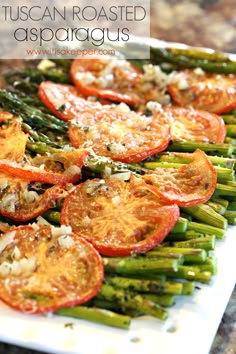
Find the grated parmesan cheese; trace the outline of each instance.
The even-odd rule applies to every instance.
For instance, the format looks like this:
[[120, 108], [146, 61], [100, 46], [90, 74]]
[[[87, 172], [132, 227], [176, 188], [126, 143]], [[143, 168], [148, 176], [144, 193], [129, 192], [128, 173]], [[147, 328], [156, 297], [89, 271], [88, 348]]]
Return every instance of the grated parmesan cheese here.
[[87, 134], [87, 138], [90, 140], [97, 140], [101, 138], [101, 136], [96, 126], [93, 127], [91, 126]]
[[119, 143], [111, 143], [107, 145], [108, 150], [113, 154], [118, 154], [116, 155], [121, 154], [127, 152], [127, 149], [123, 144]]

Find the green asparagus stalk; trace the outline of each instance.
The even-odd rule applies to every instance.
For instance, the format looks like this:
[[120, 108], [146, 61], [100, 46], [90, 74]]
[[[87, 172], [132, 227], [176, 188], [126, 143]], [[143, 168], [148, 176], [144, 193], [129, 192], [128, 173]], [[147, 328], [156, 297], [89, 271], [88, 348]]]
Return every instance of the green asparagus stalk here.
[[189, 207], [182, 207], [182, 210], [190, 215], [199, 221], [218, 228], [223, 229], [227, 229], [228, 224], [226, 219], [212, 208], [208, 205], [204, 204], [200, 204], [195, 206]]
[[211, 200], [210, 200], [204, 204], [208, 205], [211, 208], [217, 213], [221, 215], [225, 215], [224, 214], [227, 208], [221, 204], [216, 202], [214, 202]]
[[45, 212], [42, 215], [47, 221], [55, 224], [60, 225], [60, 212], [55, 210], [49, 210]]
[[184, 262], [184, 256], [181, 254], [176, 253], [169, 251], [163, 252], [159, 252], [159, 250], [156, 250], [154, 249], [148, 252], [143, 255], [145, 257], [159, 259], [163, 258], [168, 259], [173, 259], [177, 260], [179, 264], [183, 264]]
[[169, 295], [160, 295], [148, 293], [146, 294], [142, 294], [142, 298], [150, 301], [164, 307], [170, 307], [174, 305], [174, 296], [167, 294]]
[[186, 231], [188, 226], [188, 220], [186, 218], [180, 217], [179, 218], [173, 229], [170, 231], [173, 233], [181, 233]]
[[222, 205], [225, 209], [227, 209], [229, 205], [229, 201], [225, 199], [219, 197], [219, 198], [213, 196], [212, 198], [211, 196], [211, 201], [218, 204]]
[[202, 271], [200, 272], [204, 271], [208, 271], [213, 275], [215, 275], [217, 272], [217, 259], [214, 257], [208, 256], [204, 264], [199, 265], [199, 269]]
[[184, 264], [189, 263], [194, 264], [192, 263], [197, 263], [197, 264], [205, 262], [207, 257], [207, 253], [205, 249], [199, 248], [188, 248], [178, 247], [179, 242], [175, 242], [175, 247], [170, 247], [164, 246], [166, 247], [159, 247], [161, 246], [156, 247], [152, 250], [146, 253], [147, 258], [148, 257], [157, 257], [158, 255], [167, 254], [175, 254], [182, 255], [184, 259]]
[[192, 222], [192, 221], [188, 223], [188, 230], [191, 230], [197, 232], [202, 233], [206, 235], [209, 234], [209, 235], [213, 235], [218, 239], [223, 239], [225, 235], [225, 231], [226, 230], [215, 227], [212, 226], [194, 222]]
[[76, 307], [62, 308], [54, 312], [55, 314], [63, 316], [67, 316], [69, 317], [83, 319], [98, 323], [115, 327], [127, 329], [130, 325], [131, 319], [129, 316], [120, 314], [114, 312], [99, 308], [93, 308], [85, 306], [74, 306]]
[[[220, 183], [226, 181], [233, 181], [235, 177], [235, 171], [232, 169], [227, 168], [219, 166], [215, 166], [215, 168], [217, 172], [217, 181]], [[143, 164], [144, 168], [154, 170], [157, 168], [179, 168], [183, 166], [183, 164], [171, 162], [147, 162]]]
[[166, 275], [170, 278], [175, 278], [184, 279], [192, 281], [196, 281], [204, 283], [208, 283], [211, 281], [212, 277], [212, 276], [211, 272], [207, 271], [201, 271], [199, 267], [198, 266], [194, 266], [180, 265], [177, 271], [174, 273], [170, 272]]
[[[168, 48], [164, 48], [164, 52], [170, 53], [170, 54], [178, 56], [183, 56], [190, 59], [194, 59], [208, 61], [213, 62], [226, 63], [230, 62], [231, 63], [235, 63], [228, 57], [230, 56], [221, 52], [210, 50], [212, 51], [206, 51], [206, 50], [194, 47], [183, 48], [169, 47]], [[155, 53], [159, 53], [159, 51], [158, 50], [156, 51], [155, 49], [159, 49], [161, 54], [163, 52], [163, 48], [151, 48], [153, 49]]]
[[226, 211], [224, 215], [230, 225], [236, 225], [236, 211], [234, 210], [228, 210], [230, 211]]
[[46, 155], [51, 153], [52, 154], [56, 152], [59, 152], [57, 151], [59, 150], [54, 147], [48, 145], [48, 144], [41, 142], [36, 142], [38, 143], [27, 141], [27, 149], [31, 151], [32, 153], [37, 154]]
[[226, 126], [227, 136], [229, 137], [236, 138], [236, 123], [234, 124], [227, 124]]
[[165, 238], [165, 242], [172, 242], [185, 241], [202, 237], [204, 237], [204, 234], [202, 233], [197, 232], [193, 230], [186, 230], [185, 232], [181, 233], [169, 233]]
[[116, 301], [111, 301], [104, 299], [100, 299], [96, 297], [95, 297], [87, 303], [86, 304], [88, 307], [97, 308], [108, 310], [109, 310], [116, 313], [122, 314], [128, 316], [132, 318], [137, 317], [143, 314], [138, 311], [134, 309], [129, 309], [124, 306], [118, 305], [120, 304]]
[[236, 124], [236, 116], [232, 114], [225, 114], [221, 116], [223, 119], [226, 125], [227, 124]]
[[117, 301], [120, 306], [125, 306], [125, 307], [137, 310], [144, 314], [152, 316], [162, 320], [165, 320], [168, 316], [168, 312], [163, 308], [157, 304], [151, 301], [144, 298], [140, 295], [136, 295], [132, 292], [125, 291], [121, 289], [118, 289], [108, 284], [104, 284], [101, 289], [99, 293], [97, 294], [97, 298], [101, 299], [105, 299], [111, 301]]
[[214, 144], [189, 141], [173, 141], [169, 144], [168, 149], [169, 151], [188, 152], [194, 152], [197, 148], [211, 155], [218, 155], [227, 157], [231, 157], [233, 155], [234, 149], [234, 148], [232, 144]]
[[165, 242], [162, 244], [166, 247], [171, 246], [175, 247], [180, 248], [193, 248], [202, 249], [206, 251], [214, 250], [215, 248], [215, 241], [216, 237], [213, 235], [209, 235], [207, 236], [194, 239], [191, 239], [187, 241], [185, 241], [171, 242], [171, 245], [169, 243]]
[[51, 146], [51, 142], [47, 135], [46, 135], [42, 133], [37, 132], [34, 130], [27, 124], [23, 122], [22, 125], [23, 131], [28, 134], [32, 139], [38, 141], [36, 142], [41, 142], [46, 144], [50, 144]]
[[236, 186], [225, 185], [218, 183], [217, 182], [216, 188], [214, 194], [214, 196], [218, 197], [219, 196], [227, 197], [231, 197], [235, 198], [236, 196]]
[[[212, 72], [225, 73], [236, 73], [236, 62], [232, 61], [227, 57], [226, 61], [216, 61], [215, 58], [219, 58], [217, 52], [217, 55], [212, 55], [212, 59], [201, 59], [205, 57], [200, 50], [197, 50], [196, 55], [191, 54], [191, 56], [185, 52], [181, 51], [181, 49], [177, 49], [173, 50], [173, 48], [163, 48], [151, 47], [151, 59], [153, 63], [167, 62], [168, 63], [175, 64], [177, 69], [186, 68], [197, 68], [199, 67], [206, 71]], [[207, 55], [208, 58], [211, 56]]]
[[236, 211], [236, 201], [231, 201], [229, 202], [228, 203], [228, 210]]
[[190, 296], [194, 294], [195, 286], [195, 282], [191, 281], [183, 281], [182, 285], [183, 283], [182, 295], [188, 295]]
[[[33, 83], [34, 84], [39, 84], [44, 81], [53, 81], [59, 83], [65, 84], [69, 84], [72, 83], [69, 73], [65, 73], [65, 71], [60, 69], [61, 68], [53, 67], [55, 68], [40, 69], [36, 68], [32, 68], [21, 70], [11, 71], [4, 74], [4, 78], [6, 82], [12, 85], [16, 86], [22, 82], [28, 84], [29, 89], [33, 86], [34, 87]], [[29, 95], [29, 90], [28, 92]]]
[[226, 181], [225, 184], [229, 186], [236, 187], [236, 181]]
[[25, 123], [29, 124], [33, 128], [37, 128], [39, 129], [44, 128], [52, 130], [57, 133], [61, 133], [63, 136], [67, 132], [68, 128], [68, 123], [61, 120], [52, 115], [43, 113], [41, 110], [37, 109], [26, 104], [15, 95], [1, 88], [0, 93], [0, 104], [3, 109], [13, 113], [16, 113], [20, 115]]
[[[152, 169], [152, 168], [151, 162], [158, 162], [166, 162], [173, 163], [186, 164], [191, 162], [191, 159], [184, 156], [176, 156], [175, 154], [169, 153], [162, 153], [158, 155], [155, 155], [152, 157], [150, 162], [145, 162], [141, 165], [144, 167]], [[235, 165], [235, 159], [231, 158], [226, 158], [218, 156], [208, 156], [208, 158], [212, 163], [215, 166], [220, 166], [224, 168], [231, 169], [233, 169]], [[153, 165], [153, 168], [155, 168], [155, 165]]]
[[235, 139], [231, 137], [226, 136], [224, 142], [224, 143], [233, 145], [233, 151], [235, 155], [235, 151], [236, 139]]
[[178, 282], [173, 282], [157, 280], [136, 279], [116, 276], [111, 276], [113, 277], [107, 277], [105, 282], [117, 288], [125, 290], [133, 291], [141, 293], [151, 293], [155, 294], [164, 295], [163, 294], [178, 295], [182, 293], [182, 287], [183, 289], [182, 283]]
[[173, 272], [177, 271], [179, 264], [177, 260], [173, 259], [157, 259], [137, 257], [129, 257], [125, 258], [115, 257], [104, 257], [104, 264], [105, 272], [110, 273], [115, 273], [127, 276], [131, 275], [135, 276], [139, 276], [143, 275], [148, 276], [149, 274], [153, 276], [164, 273], [164, 274], [168, 271]]

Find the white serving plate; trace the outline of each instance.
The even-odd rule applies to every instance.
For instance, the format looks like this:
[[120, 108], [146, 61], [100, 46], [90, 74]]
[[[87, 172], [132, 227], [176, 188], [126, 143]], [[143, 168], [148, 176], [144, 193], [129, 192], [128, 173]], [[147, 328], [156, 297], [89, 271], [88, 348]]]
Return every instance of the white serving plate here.
[[[181, 354], [208, 354], [229, 299], [236, 283], [236, 259], [235, 255], [236, 247], [236, 226], [229, 228], [224, 239], [217, 242], [215, 253], [218, 260], [218, 272], [210, 285], [197, 284], [200, 289], [196, 289], [195, 294], [190, 297], [176, 297], [176, 306], [169, 308], [169, 318], [164, 322], [147, 316], [132, 320], [130, 329], [126, 330], [109, 327], [82, 320], [53, 315], [49, 316], [29, 315], [15, 311], [0, 302], [0, 341], [54, 354], [102, 354], [172, 354], [177, 351], [181, 351]], [[169, 47], [190, 48], [187, 45], [162, 41], [155, 39], [147, 39], [143, 40], [133, 37], [135, 44], [162, 47], [171, 46]], [[228, 54], [232, 60], [236, 60], [236, 55]], [[208, 53], [213, 50], [204, 48]]]
[[[0, 303], [0, 341], [50, 353], [61, 354], [104, 354], [172, 354], [177, 350], [184, 354], [208, 354], [221, 319], [236, 282], [236, 259], [235, 255], [236, 245], [236, 227], [230, 227], [226, 234], [225, 239], [217, 242], [215, 253], [218, 259], [218, 273], [210, 285], [197, 284], [201, 288], [195, 290], [195, 294], [190, 297], [178, 297], [176, 305], [169, 309], [169, 318], [164, 322], [155, 319], [147, 316], [133, 320], [129, 330], [118, 329], [92, 323], [87, 321], [53, 315], [49, 317], [38, 315], [28, 315], [17, 312]], [[70, 322], [74, 326], [65, 326]]]

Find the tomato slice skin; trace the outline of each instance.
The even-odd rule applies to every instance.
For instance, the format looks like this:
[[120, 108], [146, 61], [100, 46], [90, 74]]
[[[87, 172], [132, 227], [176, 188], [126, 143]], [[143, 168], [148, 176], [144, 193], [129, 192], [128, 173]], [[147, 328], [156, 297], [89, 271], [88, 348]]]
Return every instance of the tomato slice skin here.
[[[71, 67], [71, 74], [72, 80], [78, 89], [86, 96], [96, 96], [118, 102], [124, 102], [130, 105], [134, 105], [140, 102], [140, 100], [136, 94], [134, 96], [132, 93], [139, 80], [141, 73], [140, 69], [131, 64], [127, 60], [109, 57], [104, 58], [94, 57], [84, 57], [73, 60]], [[101, 87], [97, 80], [101, 74], [102, 78], [107, 75], [113, 78], [111, 87], [107, 87], [103, 88], [104, 84]], [[86, 83], [86, 78], [89, 76], [95, 79], [90, 83]], [[115, 64], [107, 74], [107, 69], [115, 59]]]
[[[0, 299], [12, 308], [28, 313], [43, 313], [56, 310], [62, 307], [68, 307], [84, 303], [96, 295], [102, 284], [104, 273], [103, 261], [99, 254], [90, 243], [72, 232], [60, 235], [53, 233], [51, 226], [35, 225], [38, 227], [28, 226], [21, 226], [11, 230], [13, 241], [6, 246], [0, 257], [1, 264], [9, 260], [8, 256], [13, 253], [16, 245], [20, 253], [20, 257], [17, 259], [18, 263], [21, 259], [33, 259], [33, 269], [28, 269], [18, 274], [11, 272], [4, 276], [0, 274]], [[69, 244], [65, 245], [61, 239], [69, 236]], [[0, 237], [9, 237], [9, 232]], [[38, 301], [34, 296], [41, 297]]]
[[[14, 210], [5, 207], [0, 204], [0, 214], [13, 220], [19, 222], [25, 222], [33, 219], [42, 214], [49, 209], [50, 209], [55, 201], [62, 199], [67, 195], [67, 191], [59, 185], [55, 185], [47, 189], [44, 193], [40, 195], [38, 199], [30, 203], [20, 203], [17, 200]], [[25, 190], [28, 187], [27, 184], [24, 184], [24, 181], [21, 181], [21, 185], [16, 186], [15, 194], [17, 190], [25, 186]]]
[[14, 116], [12, 113], [3, 111], [1, 112], [0, 113], [0, 122], [4, 122], [10, 120], [11, 120], [15, 117]]
[[61, 217], [61, 223], [67, 225], [71, 226], [72, 230], [92, 243], [101, 254], [109, 256], [127, 256], [147, 251], [159, 244], [173, 227], [177, 221], [179, 216], [179, 208], [175, 205], [163, 205], [163, 203], [146, 183], [142, 190], [138, 190], [131, 182], [127, 183], [123, 181], [93, 179], [95, 180], [89, 180], [79, 185], [66, 197], [62, 208]]
[[89, 148], [91, 147], [96, 154], [112, 158], [114, 160], [125, 162], [138, 162], [158, 152], [162, 151], [168, 146], [170, 139], [170, 126], [163, 123], [163, 120], [154, 119], [153, 117], [147, 117], [131, 111], [127, 113], [118, 110], [108, 109], [107, 110], [81, 113], [78, 119], [72, 120], [69, 129], [69, 137], [72, 144], [75, 148], [79, 148], [84, 147]]
[[[6, 112], [0, 112], [0, 122], [4, 123], [7, 122], [7, 125], [3, 124], [0, 128], [0, 159], [7, 159], [11, 161], [15, 161], [19, 162], [22, 161], [25, 153], [26, 143], [27, 143], [28, 135], [23, 132], [21, 128], [21, 123], [22, 121], [20, 117], [14, 116], [10, 113]], [[16, 143], [17, 140], [17, 145]]]
[[154, 112], [154, 118], [158, 118], [166, 115], [167, 118], [171, 127], [171, 134], [172, 140], [177, 140], [196, 141], [210, 143], [214, 142], [219, 144], [223, 143], [226, 135], [226, 129], [224, 121], [221, 117], [215, 114], [190, 108], [186, 108], [174, 106], [167, 106], [162, 108], [159, 110]]
[[[77, 182], [80, 177], [80, 169], [89, 153], [86, 149], [82, 149], [80, 150], [57, 153], [44, 157], [37, 157], [32, 160], [33, 165], [27, 164], [19, 164], [4, 160], [0, 160], [0, 171], [7, 173], [19, 178], [26, 180], [39, 182], [51, 184], [55, 184], [62, 185], [68, 183], [73, 183]], [[55, 160], [64, 164], [67, 169], [71, 166], [75, 166], [79, 168], [74, 173], [64, 174], [40, 168], [40, 165], [43, 165], [47, 161], [51, 161]]]
[[209, 200], [213, 193], [216, 187], [217, 177], [217, 172], [203, 151], [197, 149], [193, 154], [189, 153], [172, 153], [176, 156], [185, 156], [193, 161], [177, 169], [171, 168], [158, 168], [153, 171], [142, 176], [142, 180], [153, 186], [153, 189], [162, 200], [169, 204], [173, 203], [182, 206], [192, 206], [203, 203]]
[[[174, 101], [180, 105], [186, 107], [190, 106], [196, 109], [203, 110], [219, 114], [227, 112], [236, 107], [236, 75], [232, 75], [209, 73], [204, 73], [201, 75], [196, 74], [193, 70], [188, 69], [176, 73], [175, 77], [171, 84], [169, 85], [168, 90]], [[184, 83], [183, 88], [179, 87]]]
[[49, 81], [45, 81], [40, 84], [38, 94], [42, 102], [59, 118], [66, 121], [73, 119], [78, 116], [81, 112], [93, 110], [98, 110], [103, 108], [102, 104], [98, 102], [88, 101], [85, 96], [81, 93], [73, 85], [58, 84]]

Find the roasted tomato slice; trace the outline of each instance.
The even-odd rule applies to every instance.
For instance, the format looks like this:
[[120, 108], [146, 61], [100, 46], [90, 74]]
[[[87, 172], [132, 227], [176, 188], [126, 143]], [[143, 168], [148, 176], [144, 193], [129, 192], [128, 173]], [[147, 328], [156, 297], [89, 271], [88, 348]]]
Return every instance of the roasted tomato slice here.
[[68, 194], [67, 190], [58, 185], [52, 187], [47, 189], [44, 193], [40, 194], [36, 191], [30, 188], [30, 183], [26, 181], [20, 179], [6, 174], [0, 173], [1, 192], [0, 193], [0, 214], [4, 216], [8, 217], [16, 221], [20, 221], [22, 222], [30, 220], [40, 215], [44, 212], [52, 207], [55, 201], [63, 199]]
[[42, 313], [56, 310], [62, 307], [67, 307], [83, 303], [96, 295], [100, 288], [103, 280], [103, 263], [101, 257], [91, 244], [71, 232], [70, 228], [63, 227], [59, 228], [54, 228], [50, 226], [36, 225], [34, 226], [22, 226], [14, 229], [0, 237], [0, 299], [12, 308], [29, 313]]
[[69, 132], [69, 137], [73, 146], [77, 148], [83, 147], [92, 148], [95, 153], [101, 156], [106, 156], [118, 161], [129, 162], [138, 162], [158, 152], [162, 151], [168, 146], [170, 139], [170, 126], [161, 119], [141, 115], [135, 112], [130, 111], [126, 113], [115, 109], [111, 109], [103, 111], [87, 112], [82, 114], [76, 119], [71, 121]]
[[181, 106], [190, 106], [194, 108], [220, 114], [228, 111], [236, 107], [236, 75], [231, 74], [229, 75], [225, 74], [207, 73], [201, 72], [200, 74], [195, 70], [185, 70], [176, 73], [171, 83], [168, 88], [169, 92], [174, 100]]
[[166, 87], [169, 79], [167, 74], [161, 71], [160, 67], [151, 64], [143, 66], [143, 71], [126, 60], [116, 57], [107, 57], [103, 58], [99, 57], [84, 57], [83, 59], [79, 58], [74, 60], [71, 67], [71, 76], [74, 83], [83, 94], [87, 96], [95, 95], [101, 98], [117, 102], [124, 102], [131, 106], [138, 107], [144, 105], [149, 101], [156, 101], [163, 104], [169, 104], [169, 98], [166, 94]]
[[179, 208], [175, 205], [169, 206], [163, 205], [162, 201], [151, 190], [146, 184], [143, 189], [138, 189], [131, 183], [127, 183], [123, 181], [109, 179], [105, 180], [93, 179], [95, 180], [89, 180], [77, 186], [65, 199], [61, 214], [61, 223], [72, 227], [73, 232], [77, 233], [90, 241], [101, 254], [112, 256], [126, 256], [136, 253], [145, 252], [154, 247], [162, 241], [178, 220], [179, 214]]
[[21, 128], [21, 118], [14, 116], [10, 113], [6, 112], [0, 112], [0, 121], [2, 124], [0, 128], [0, 159], [7, 159], [13, 161], [19, 162], [23, 160], [25, 152], [26, 143], [29, 136], [23, 132]]
[[32, 160], [32, 164], [26, 163], [13, 163], [6, 160], [0, 160], [0, 171], [7, 173], [20, 178], [24, 180], [34, 181], [51, 184], [58, 184], [75, 183], [80, 177], [80, 169], [83, 165], [84, 161], [88, 154], [88, 151], [82, 149], [80, 150], [68, 151], [64, 151], [60, 152], [47, 156], [39, 156], [33, 159]]
[[164, 115], [167, 119], [171, 127], [171, 136], [172, 140], [182, 140], [203, 142], [212, 143], [223, 143], [226, 135], [226, 130], [225, 126], [224, 121], [221, 117], [216, 114], [190, 108], [186, 108], [171, 106], [167, 106], [155, 111], [154, 117], [159, 119]]
[[103, 108], [103, 105], [101, 103], [87, 100], [85, 98], [75, 87], [71, 85], [57, 84], [56, 83], [47, 81], [48, 82], [42, 82], [39, 87], [39, 96], [43, 103], [58, 117], [66, 121], [68, 121], [78, 116], [81, 112], [93, 110], [98, 110]]
[[75, 59], [72, 64], [71, 69], [71, 74], [73, 82], [84, 95], [89, 96], [96, 96], [112, 100], [112, 101], [123, 102], [132, 105], [136, 104], [138, 99], [137, 94], [133, 91], [138, 82], [141, 71], [126, 60], [115, 57], [97, 58], [91, 58]]
[[197, 150], [193, 153], [171, 153], [176, 156], [183, 156], [193, 161], [177, 169], [173, 168], [158, 168], [153, 171], [142, 176], [142, 180], [154, 187], [153, 191], [156, 191], [160, 198], [167, 203], [173, 203], [182, 206], [191, 206], [206, 202], [212, 195], [216, 187], [217, 173], [215, 169], [202, 150]]
[[10, 120], [11, 120], [15, 117], [14, 116], [13, 114], [9, 112], [1, 111], [0, 114], [0, 122], [4, 122]]

